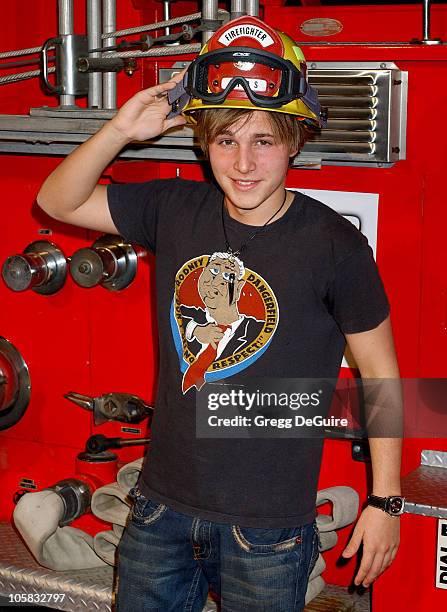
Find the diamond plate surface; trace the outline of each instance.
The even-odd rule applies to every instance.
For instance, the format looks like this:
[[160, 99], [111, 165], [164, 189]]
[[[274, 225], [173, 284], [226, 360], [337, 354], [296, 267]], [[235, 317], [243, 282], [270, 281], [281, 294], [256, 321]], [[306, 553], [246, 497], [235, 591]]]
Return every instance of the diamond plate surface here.
[[402, 494], [406, 498], [405, 507], [405, 511], [410, 513], [441, 518], [447, 518], [447, 470], [443, 467], [434, 467], [431, 465], [420, 465], [418, 468], [406, 476], [402, 480]]
[[111, 612], [111, 606], [113, 571], [111, 567], [100, 568], [91, 570], [81, 570], [70, 572], [58, 572], [44, 568], [35, 561], [23, 542], [10, 524], [0, 522], [0, 540], [1, 544], [0, 561], [0, 594], [5, 596], [11, 593], [41, 594], [46, 593], [65, 593], [65, 598], [63, 602], [50, 602], [53, 608], [75, 612], [82, 611]]
[[[7, 596], [11, 594], [56, 594], [65, 593], [65, 598], [63, 602], [52, 602], [45, 605], [54, 609], [64, 610], [72, 612], [111, 612], [112, 604], [113, 568], [109, 567], [94, 569], [65, 572], [58, 572], [44, 568], [36, 562], [19, 536], [11, 525], [7, 523], [0, 523], [0, 596]], [[216, 605], [210, 599], [202, 612], [216, 612]]]
[[421, 465], [431, 466], [432, 467], [436, 467], [447, 468], [447, 452], [432, 450], [423, 450], [421, 453]]
[[365, 591], [362, 596], [358, 592], [349, 593], [346, 587], [342, 587], [326, 584], [324, 591], [306, 605], [303, 612], [370, 612], [371, 608], [370, 591]]

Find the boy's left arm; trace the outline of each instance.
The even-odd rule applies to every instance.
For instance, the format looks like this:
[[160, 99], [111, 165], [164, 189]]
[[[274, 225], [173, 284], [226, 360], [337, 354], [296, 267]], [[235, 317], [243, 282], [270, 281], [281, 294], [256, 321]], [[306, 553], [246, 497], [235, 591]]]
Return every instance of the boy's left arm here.
[[[363, 543], [363, 552], [360, 566], [354, 581], [356, 585], [369, 586], [392, 562], [398, 550], [400, 533], [400, 517], [391, 516], [382, 510], [368, 505], [360, 515], [350, 540], [342, 555], [347, 558], [354, 556]], [[399, 371], [394, 346], [390, 320], [388, 316], [378, 327], [369, 331], [351, 334], [346, 334], [346, 340], [359, 369], [362, 379], [399, 379]], [[400, 475], [402, 442], [400, 437], [369, 437], [373, 478], [373, 487], [372, 494], [383, 497], [401, 494]]]

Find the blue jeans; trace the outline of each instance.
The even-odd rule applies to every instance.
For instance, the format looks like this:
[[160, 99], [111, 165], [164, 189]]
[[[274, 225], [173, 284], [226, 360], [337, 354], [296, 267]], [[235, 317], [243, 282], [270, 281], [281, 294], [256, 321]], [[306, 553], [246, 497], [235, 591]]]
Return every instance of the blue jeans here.
[[118, 579], [117, 612], [201, 612], [205, 604], [209, 588], [219, 598], [222, 612], [298, 612], [303, 610], [308, 579], [317, 559], [319, 539], [315, 522], [295, 527], [266, 529], [211, 522], [177, 512], [165, 505], [146, 499], [136, 487], [129, 492], [134, 501], [130, 519], [118, 548]]

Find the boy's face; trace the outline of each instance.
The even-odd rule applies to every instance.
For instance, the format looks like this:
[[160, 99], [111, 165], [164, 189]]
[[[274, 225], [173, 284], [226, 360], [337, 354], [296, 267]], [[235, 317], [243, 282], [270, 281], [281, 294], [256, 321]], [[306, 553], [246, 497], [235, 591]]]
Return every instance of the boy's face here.
[[289, 163], [289, 157], [297, 152], [289, 150], [289, 145], [275, 142], [267, 112], [256, 110], [248, 121], [244, 117], [236, 123], [226, 132], [219, 135], [209, 146], [209, 156], [213, 174], [226, 196], [227, 206], [235, 208], [238, 213], [245, 215], [258, 210], [267, 211], [281, 203], [284, 192], [284, 185]]

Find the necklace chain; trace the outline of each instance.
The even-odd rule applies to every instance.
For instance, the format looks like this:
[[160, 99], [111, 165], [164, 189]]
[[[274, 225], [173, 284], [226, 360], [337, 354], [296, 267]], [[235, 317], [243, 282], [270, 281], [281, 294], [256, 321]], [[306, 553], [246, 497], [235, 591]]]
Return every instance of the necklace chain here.
[[224, 215], [225, 197], [223, 198], [222, 203], [221, 213], [222, 219], [222, 224], [226, 245], [226, 249], [229, 254], [234, 256], [239, 257], [244, 249], [247, 247], [248, 243], [256, 237], [273, 219], [280, 212], [284, 206], [286, 202], [287, 196], [287, 191], [285, 190], [284, 198], [282, 203], [278, 210], [260, 227], [258, 227], [254, 233], [240, 246], [238, 250], [233, 250], [229, 242], [225, 225]]

